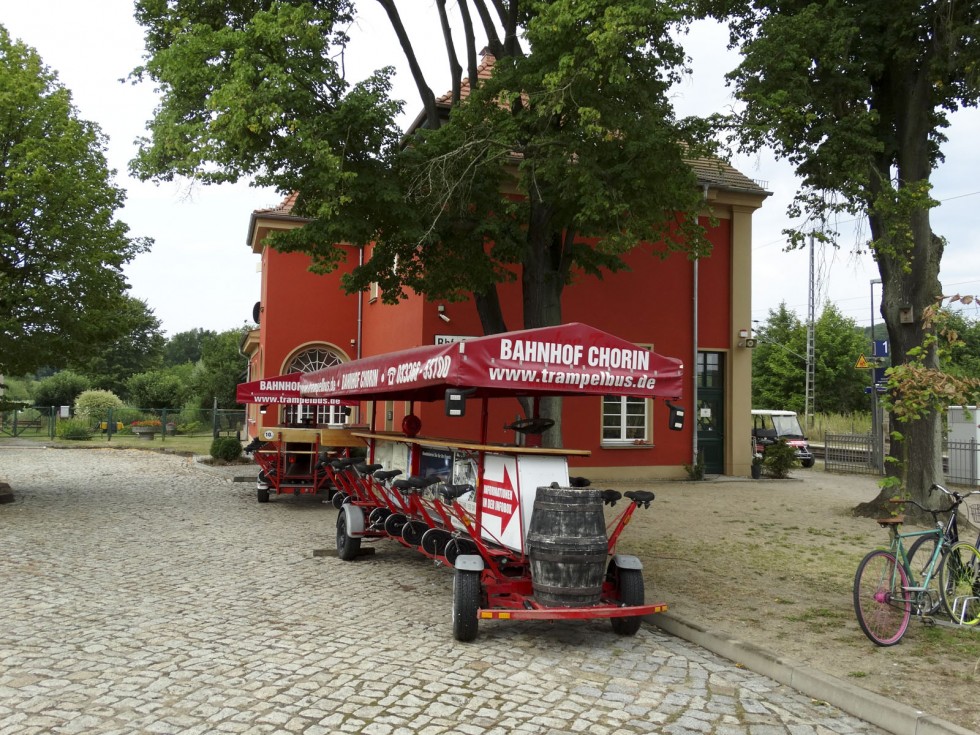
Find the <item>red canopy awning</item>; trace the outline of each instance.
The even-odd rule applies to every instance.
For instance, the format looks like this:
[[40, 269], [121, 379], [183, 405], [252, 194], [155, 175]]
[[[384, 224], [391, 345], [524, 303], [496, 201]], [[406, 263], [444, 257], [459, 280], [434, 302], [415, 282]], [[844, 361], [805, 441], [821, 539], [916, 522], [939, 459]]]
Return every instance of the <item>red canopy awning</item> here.
[[236, 402], [243, 404], [258, 404], [267, 405], [284, 404], [329, 405], [347, 405], [350, 401], [343, 401], [338, 398], [308, 396], [303, 398], [300, 393], [300, 378], [302, 373], [297, 373], [282, 375], [262, 379], [238, 385], [236, 391]]
[[421, 347], [364, 358], [300, 375], [299, 390], [305, 403], [310, 398], [334, 398], [432, 401], [444, 399], [446, 388], [472, 389], [473, 397], [607, 395], [680, 399], [682, 392], [682, 361], [663, 356], [595, 328], [577, 322], [565, 325], [491, 335], [443, 345]]

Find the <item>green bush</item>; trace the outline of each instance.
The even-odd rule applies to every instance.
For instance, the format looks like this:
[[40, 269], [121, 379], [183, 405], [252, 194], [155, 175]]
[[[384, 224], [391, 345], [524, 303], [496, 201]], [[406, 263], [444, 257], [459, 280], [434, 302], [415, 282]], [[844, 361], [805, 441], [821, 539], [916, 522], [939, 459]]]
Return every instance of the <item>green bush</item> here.
[[210, 450], [210, 454], [214, 459], [218, 459], [226, 461], [233, 461], [238, 459], [242, 453], [242, 447], [241, 443], [237, 438], [231, 437], [218, 437], [213, 440]]
[[[107, 421], [111, 411], [122, 408], [123, 404], [122, 400], [109, 390], [87, 390], [78, 395], [75, 402], [75, 411], [78, 416], [86, 418], [95, 423]], [[118, 416], [114, 414], [113, 419], [118, 421]]]
[[786, 479], [789, 475], [789, 470], [799, 465], [796, 455], [796, 450], [787, 444], [785, 440], [781, 439], [779, 441], [766, 447], [763, 460], [763, 468], [766, 475], [776, 479]]
[[56, 433], [59, 438], [70, 440], [89, 440], [93, 436], [88, 421], [83, 419], [69, 419], [59, 421], [57, 425]]
[[50, 406], [72, 406], [79, 395], [90, 387], [89, 379], [66, 369], [37, 383], [34, 387], [34, 405], [43, 407]]

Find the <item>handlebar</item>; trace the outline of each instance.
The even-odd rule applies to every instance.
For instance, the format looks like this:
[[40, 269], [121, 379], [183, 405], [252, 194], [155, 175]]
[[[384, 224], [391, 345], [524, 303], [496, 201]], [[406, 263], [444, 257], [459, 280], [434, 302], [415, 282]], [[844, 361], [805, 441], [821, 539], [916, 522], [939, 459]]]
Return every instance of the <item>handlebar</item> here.
[[976, 494], [980, 494], [980, 490], [975, 490], [965, 494], [962, 494], [956, 491], [952, 491], [937, 483], [933, 483], [929, 489], [929, 494], [932, 495], [934, 491], [939, 490], [949, 498], [951, 503], [950, 507], [943, 509], [934, 509], [925, 507], [913, 499], [890, 498], [889, 502], [905, 504], [909, 503], [915, 506], [921, 510], [929, 513], [936, 519], [939, 513], [948, 513], [954, 511], [969, 497]]

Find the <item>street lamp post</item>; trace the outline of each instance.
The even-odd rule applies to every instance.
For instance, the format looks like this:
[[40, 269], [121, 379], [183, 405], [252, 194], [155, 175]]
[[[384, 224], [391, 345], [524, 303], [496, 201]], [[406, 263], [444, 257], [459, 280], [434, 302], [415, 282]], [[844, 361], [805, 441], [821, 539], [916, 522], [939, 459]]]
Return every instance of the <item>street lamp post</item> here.
[[876, 368], [875, 351], [875, 324], [874, 315], [875, 311], [874, 290], [874, 285], [881, 285], [881, 279], [871, 279], [870, 284], [871, 308], [871, 328], [870, 332], [872, 364], [871, 373], [872, 419], [871, 429], [872, 433], [872, 467], [880, 474], [883, 470], [883, 452], [884, 446], [878, 396], [877, 387], [875, 380]]

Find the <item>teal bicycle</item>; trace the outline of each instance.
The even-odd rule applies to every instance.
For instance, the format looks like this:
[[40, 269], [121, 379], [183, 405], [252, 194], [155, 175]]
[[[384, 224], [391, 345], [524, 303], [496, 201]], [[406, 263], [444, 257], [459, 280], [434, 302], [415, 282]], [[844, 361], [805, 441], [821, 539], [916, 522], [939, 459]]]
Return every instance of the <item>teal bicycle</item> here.
[[[890, 548], [873, 550], [861, 561], [855, 574], [853, 600], [859, 626], [870, 640], [881, 647], [895, 645], [903, 638], [913, 614], [922, 617], [933, 616], [942, 606], [954, 621], [963, 624], [980, 623], [980, 552], [975, 545], [958, 541], [956, 526], [956, 511], [966, 498], [980, 492], [976, 491], [964, 495], [933, 484], [929, 493], [939, 490], [949, 498], [950, 506], [944, 509], [925, 508], [914, 500], [892, 499], [897, 504], [909, 503], [932, 515], [936, 527], [919, 531], [900, 532], [905, 516], [896, 516], [876, 521], [890, 532]], [[944, 513], [950, 513], [950, 519], [944, 525], [939, 518]], [[907, 552], [905, 542], [912, 543]]]

